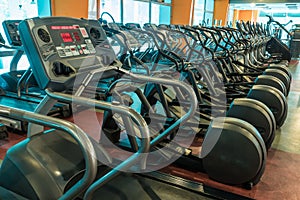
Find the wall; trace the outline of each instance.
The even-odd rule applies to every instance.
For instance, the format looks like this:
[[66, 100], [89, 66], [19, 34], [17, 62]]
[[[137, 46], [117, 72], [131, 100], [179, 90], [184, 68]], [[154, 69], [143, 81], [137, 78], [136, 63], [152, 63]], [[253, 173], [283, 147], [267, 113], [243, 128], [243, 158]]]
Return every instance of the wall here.
[[66, 16], [78, 18], [88, 18], [88, 0], [51, 0], [52, 12], [52, 16]]
[[234, 17], [233, 21], [235, 22], [237, 20], [245, 21], [249, 21], [256, 22], [258, 18], [259, 14], [259, 11], [257, 10], [234, 10]]
[[192, 20], [192, 16], [193, 0], [172, 0], [171, 19], [171, 24], [178, 24], [187, 25], [191, 25]]
[[227, 23], [227, 19], [229, 7], [229, 0], [215, 0], [214, 3], [214, 20], [222, 20], [222, 25], [226, 25]]

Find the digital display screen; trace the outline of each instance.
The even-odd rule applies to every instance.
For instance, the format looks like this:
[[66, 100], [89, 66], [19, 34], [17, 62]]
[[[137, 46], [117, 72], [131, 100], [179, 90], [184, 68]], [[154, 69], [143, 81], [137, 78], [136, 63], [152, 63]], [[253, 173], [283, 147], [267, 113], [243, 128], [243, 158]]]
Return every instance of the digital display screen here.
[[65, 42], [73, 42], [73, 39], [70, 33], [66, 32], [64, 33], [60, 33], [61, 37], [64, 43]]

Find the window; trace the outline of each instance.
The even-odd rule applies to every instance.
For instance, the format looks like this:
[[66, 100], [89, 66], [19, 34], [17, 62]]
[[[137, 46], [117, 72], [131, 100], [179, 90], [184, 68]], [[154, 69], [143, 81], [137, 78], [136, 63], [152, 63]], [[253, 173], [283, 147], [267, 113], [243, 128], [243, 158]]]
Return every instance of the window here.
[[[35, 2], [36, 1], [28, 0], [13, 0], [15, 1], [7, 0], [1, 0], [0, 3], [0, 10], [1, 10], [0, 14], [0, 18], [2, 21], [7, 20], [12, 20], [16, 19], [21, 20], [23, 19], [30, 18], [38, 16], [38, 12], [37, 5]], [[2, 26], [0, 26], [0, 31], [4, 38], [5, 40], [6, 38]]]
[[[108, 12], [114, 18], [115, 22], [120, 22], [124, 24], [131, 22], [138, 23], [142, 25], [146, 23], [163, 24], [170, 24], [171, 12], [171, 0], [165, 0], [162, 2], [158, 1], [142, 0], [100, 0], [100, 5], [97, 5], [97, 0], [89, 0], [89, 19], [97, 19], [97, 6], [101, 7], [100, 8], [100, 15], [104, 12]], [[104, 15], [103, 19], [111, 22], [110, 16]]]
[[130, 22], [138, 23], [141, 25], [146, 24], [144, 23], [149, 23], [149, 8], [150, 4], [149, 2], [145, 2], [132, 0], [127, 0], [123, 1], [123, 3], [124, 8], [123, 11], [123, 23], [132, 23]]
[[203, 0], [196, 0], [194, 6], [194, 12], [193, 21], [193, 25], [197, 25], [202, 24], [204, 15], [204, 5], [205, 1]]
[[[22, 20], [28, 18], [37, 17], [38, 15], [38, 10], [37, 6], [36, 1], [30, 0], [1, 0], [0, 3], [0, 18], [2, 21], [7, 20], [16, 20], [14, 19]], [[8, 71], [12, 57], [10, 56], [8, 57], [0, 57], [0, 73], [3, 73]], [[29, 65], [29, 63], [26, 56], [22, 56], [18, 64], [18, 69], [27, 69]], [[4, 32], [3, 27], [4, 26], [0, 25], [0, 31], [4, 39], [7, 42], [6, 36]], [[6, 51], [6, 49], [1, 49], [2, 51]]]
[[193, 25], [203, 24], [203, 23], [207, 25], [212, 25], [213, 16], [214, 6], [214, 0], [195, 0], [194, 8]]
[[206, 0], [205, 3], [205, 10], [208, 11], [213, 12], [214, 10], [214, 0]]
[[205, 0], [205, 7], [204, 16], [204, 20], [207, 24], [208, 25], [212, 25], [213, 21], [214, 4], [214, 0]]
[[98, 9], [97, 8], [99, 5], [98, 6], [96, 0], [89, 0], [88, 3], [88, 18], [91, 19], [97, 19], [98, 17], [97, 13]]
[[165, 1], [165, 4], [151, 3], [151, 23], [158, 24], [170, 24], [171, 18], [171, 7], [170, 5], [171, 1]]
[[[113, 19], [114, 17], [115, 22], [121, 22], [121, 0], [100, 0], [100, 13], [107, 12], [112, 15]], [[109, 22], [112, 22], [112, 20], [106, 15], [102, 17]]]

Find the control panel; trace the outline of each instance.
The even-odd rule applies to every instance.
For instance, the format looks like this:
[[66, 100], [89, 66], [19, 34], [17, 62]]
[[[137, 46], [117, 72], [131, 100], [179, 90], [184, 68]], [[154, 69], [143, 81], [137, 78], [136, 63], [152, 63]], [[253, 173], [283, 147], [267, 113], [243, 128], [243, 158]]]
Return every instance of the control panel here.
[[146, 29], [150, 29], [157, 30], [157, 26], [154, 24], [149, 23], [145, 23], [143, 27]]
[[18, 26], [21, 21], [22, 20], [6, 20], [2, 22], [3, 28], [6, 35], [8, 41], [10, 45], [15, 46], [22, 46], [22, 44], [19, 33]]
[[140, 24], [136, 23], [126, 23], [125, 26], [130, 29], [141, 29], [141, 28]]
[[62, 91], [72, 88], [76, 83], [80, 84], [83, 79], [90, 71], [101, 67], [105, 67], [116, 63], [115, 53], [107, 40], [106, 34], [97, 20], [78, 19], [65, 17], [49, 17], [45, 18], [37, 18], [27, 19], [21, 22], [19, 26], [20, 35], [23, 43], [24, 49], [27, 55], [32, 68], [33, 73], [39, 85], [42, 89], [49, 88], [55, 91]]

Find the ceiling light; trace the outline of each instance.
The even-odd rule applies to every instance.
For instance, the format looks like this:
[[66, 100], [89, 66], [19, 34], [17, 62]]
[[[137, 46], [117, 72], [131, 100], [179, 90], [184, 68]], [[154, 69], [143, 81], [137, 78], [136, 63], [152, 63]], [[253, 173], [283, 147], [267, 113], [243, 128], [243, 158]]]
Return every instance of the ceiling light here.
[[265, 7], [267, 5], [262, 3], [260, 3], [262, 4], [258, 3], [254, 5], [257, 7]]
[[284, 5], [288, 6], [286, 7], [293, 6], [297, 6], [297, 4], [292, 3], [288, 3]]
[[291, 10], [297, 10], [299, 8], [296, 6], [288, 6], [287, 8]]

